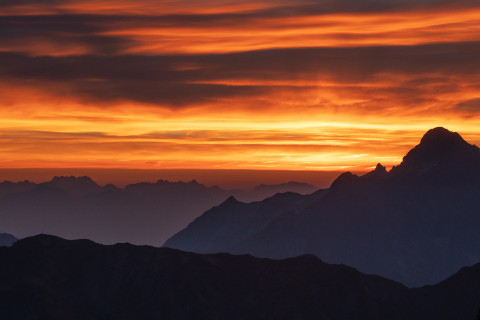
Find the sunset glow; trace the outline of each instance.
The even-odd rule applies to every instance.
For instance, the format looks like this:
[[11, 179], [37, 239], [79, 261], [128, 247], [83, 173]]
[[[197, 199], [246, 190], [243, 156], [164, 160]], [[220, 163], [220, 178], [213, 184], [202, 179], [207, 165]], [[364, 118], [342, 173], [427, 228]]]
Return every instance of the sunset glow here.
[[480, 144], [480, 7], [477, 1], [431, 3], [427, 1], [392, 3], [377, 7], [349, 2], [208, 0], [201, 3], [192, 1], [46, 1], [41, 4], [27, 0], [18, 2], [0, 1], [0, 168], [229, 169], [363, 171], [372, 169], [379, 162], [389, 167], [398, 164], [406, 152], [417, 143], [426, 130], [440, 125], [458, 132], [471, 143]]

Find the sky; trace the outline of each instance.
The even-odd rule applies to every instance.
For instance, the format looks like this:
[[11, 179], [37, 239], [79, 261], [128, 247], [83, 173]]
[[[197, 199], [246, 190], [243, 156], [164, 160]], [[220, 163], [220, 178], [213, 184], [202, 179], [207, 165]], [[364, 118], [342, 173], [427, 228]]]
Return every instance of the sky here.
[[480, 1], [426, 0], [355, 1], [351, 0], [281, 0], [243, 1], [221, 0], [137, 0], [44, 0], [0, 0], [0, 168], [201, 169], [295, 170], [316, 171], [367, 171], [380, 162], [388, 167], [399, 163], [406, 152], [418, 142], [425, 131], [439, 125], [457, 131], [470, 143], [480, 143]]

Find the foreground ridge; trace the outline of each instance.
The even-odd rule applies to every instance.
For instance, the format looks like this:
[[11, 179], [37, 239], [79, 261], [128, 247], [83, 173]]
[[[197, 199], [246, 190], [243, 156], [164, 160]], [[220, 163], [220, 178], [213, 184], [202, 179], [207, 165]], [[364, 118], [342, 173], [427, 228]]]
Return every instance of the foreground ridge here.
[[[0, 248], [0, 317], [4, 319], [25, 319], [34, 313], [37, 319], [263, 319], [450, 319], [444, 315], [456, 314], [455, 319], [473, 319], [480, 300], [480, 286], [476, 285], [480, 275], [480, 265], [462, 270], [455, 276], [439, 285], [418, 289], [409, 289], [393, 281], [376, 276], [365, 275], [345, 265], [329, 265], [310, 255], [282, 260], [259, 259], [248, 255], [236, 256], [226, 254], [200, 255], [171, 249], [121, 244], [109, 246], [99, 245], [87, 240], [68, 241], [45, 234], [20, 240], [11, 247]], [[470, 298], [462, 301], [462, 291]]]

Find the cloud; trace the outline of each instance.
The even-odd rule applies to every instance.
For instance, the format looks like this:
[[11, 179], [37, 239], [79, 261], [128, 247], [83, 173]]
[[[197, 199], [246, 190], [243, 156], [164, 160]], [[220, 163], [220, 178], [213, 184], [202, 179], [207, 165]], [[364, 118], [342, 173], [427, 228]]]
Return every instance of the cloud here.
[[[118, 11], [114, 5], [107, 1], [97, 5], [90, 2], [76, 1], [66, 2], [76, 6], [69, 9], [62, 8], [57, 10], [24, 13], [24, 8], [12, 9], [0, 16], [0, 51], [23, 52], [34, 56], [45, 55], [78, 55], [89, 54], [122, 55], [132, 53], [154, 55], [170, 53], [212, 53], [250, 51], [273, 48], [396, 45], [407, 45], [437, 42], [461, 42], [478, 40], [479, 28], [479, 5], [472, 1], [457, 2], [447, 1], [344, 1], [285, 1], [273, 6], [268, 2], [256, 9], [248, 10], [203, 12], [201, 4], [196, 6], [193, 2], [185, 1], [187, 12], [181, 11], [182, 7], [158, 9], [151, 1], [141, 1], [137, 4], [150, 10], [137, 12], [135, 5], [119, 4], [124, 10]], [[80, 9], [105, 6], [105, 10], [93, 14]], [[42, 2], [44, 6], [53, 7], [57, 2]], [[231, 2], [218, 1], [209, 3], [220, 5]], [[23, 1], [23, 5], [31, 2]]]
[[[362, 150], [375, 158], [387, 155], [396, 160], [395, 153], [398, 148], [407, 148], [413, 141], [404, 138], [413, 132], [390, 132], [397, 138], [401, 136], [403, 140], [399, 140], [385, 145], [382, 137], [386, 130], [339, 128], [326, 128], [320, 131], [310, 128], [303, 132], [292, 130], [231, 130], [227, 129], [217, 130], [172, 131], [154, 132], [140, 135], [110, 134], [95, 132], [73, 132], [2, 130], [0, 137], [0, 152], [4, 164], [18, 166], [35, 164], [42, 167], [54, 162], [59, 168], [88, 163], [101, 167], [109, 167], [113, 164], [128, 167], [155, 167], [163, 164], [167, 167], [187, 167], [196, 164], [199, 168], [215, 166], [229, 168], [239, 168], [252, 166], [263, 167], [278, 166], [282, 168], [293, 168], [298, 161], [303, 161], [304, 166], [323, 166], [335, 169], [347, 165], [353, 165], [362, 170], [373, 164], [370, 159], [358, 159], [354, 157]], [[332, 166], [331, 159], [336, 159], [337, 163]], [[366, 147], [364, 136], [369, 137]]]
[[440, 125], [456, 130], [469, 131], [474, 142], [478, 141], [478, 127], [474, 119], [478, 112], [480, 85], [480, 8], [478, 1], [428, 0], [272, 0], [252, 1], [222, 0], [139, 0], [61, 0], [0, 0], [0, 158], [0, 167], [23, 167], [81, 167], [250, 168], [314, 169], [356, 165], [367, 168], [380, 161], [395, 165], [426, 129]]
[[[34, 0], [18, 0], [14, 1], [6, 0], [0, 0], [0, 7], [13, 7], [29, 5], [34, 5], [46, 7], [63, 8], [63, 9], [72, 7], [77, 10], [81, 10], [86, 7], [92, 7], [105, 10], [112, 9], [123, 11], [137, 11], [146, 7], [153, 11], [169, 8], [185, 8], [189, 11], [201, 11], [218, 8], [228, 11], [233, 7], [241, 11], [250, 8], [260, 8], [253, 11], [266, 11], [284, 15], [292, 13], [311, 13], [313, 10], [315, 13], [350, 12], [366, 12], [392, 10], [397, 10], [414, 7], [422, 7], [463, 6], [474, 5], [478, 4], [476, 0], [465, 0], [461, 1], [453, 0], [368, 0], [364, 1], [348, 0], [282, 0], [244, 1], [244, 3], [250, 5], [245, 7], [239, 6], [238, 1], [226, 0], [207, 0], [200, 3], [196, 1], [188, 0], [165, 1], [165, 4], [160, 4], [156, 1], [146, 0], [140, 0], [133, 3], [125, 0], [109, 1], [67, 0], [42, 0], [41, 2]], [[250, 6], [254, 3], [257, 6]]]
[[[112, 103], [116, 101], [133, 101], [174, 108], [200, 105], [208, 102], [213, 103], [227, 99], [257, 97], [273, 97], [288, 93], [293, 97], [316, 90], [320, 92], [336, 92], [337, 96], [349, 96], [355, 100], [363, 100], [367, 97], [370, 102], [378, 101], [370, 108], [375, 108], [383, 101], [394, 100], [404, 105], [421, 104], [428, 100], [432, 101], [448, 94], [452, 95], [471, 86], [473, 91], [479, 80], [476, 71], [480, 69], [480, 42], [409, 46], [383, 46], [373, 47], [288, 49], [266, 50], [226, 54], [144, 56], [139, 55], [111, 56], [91, 55], [50, 57], [52, 56], [33, 57], [26, 55], [7, 53], [0, 53], [0, 81], [38, 86], [53, 95], [68, 96], [89, 103]], [[463, 82], [462, 88], [457, 85], [460, 78]], [[337, 98], [337, 103], [341, 103], [341, 99]]]
[[[66, 80], [92, 78], [108, 80], [115, 79], [150, 80], [171, 82], [225, 79], [234, 79], [244, 77], [257, 79], [282, 78], [287, 79], [296, 74], [329, 74], [335, 76], [338, 80], [353, 81], [354, 79], [369, 78], [373, 75], [386, 72], [420, 74], [437, 73], [475, 74], [480, 62], [477, 58], [480, 52], [480, 42], [468, 42], [409, 46], [387, 46], [332, 48], [310, 48], [265, 50], [227, 54], [171, 55], [145, 56], [141, 55], [107, 56], [90, 55], [65, 57], [32, 57], [20, 54], [0, 53], [2, 75], [23, 78], [33, 78], [47, 80]], [[180, 66], [195, 66], [185, 70]]]
[[58, 55], [63, 53], [70, 54], [83, 54], [87, 52], [94, 52], [99, 55], [106, 54], [113, 54], [128, 49], [136, 43], [131, 39], [120, 37], [113, 37], [100, 34], [102, 27], [93, 22], [100, 21], [102, 17], [96, 17], [95, 21], [90, 21], [85, 16], [69, 15], [61, 15], [37, 16], [34, 15], [30, 16], [0, 16], [0, 48], [3, 51], [29, 52], [35, 55], [49, 54]]
[[463, 101], [455, 105], [455, 109], [457, 110], [469, 112], [473, 113], [477, 113], [480, 112], [480, 98], [474, 98], [476, 99], [466, 100], [468, 101]]

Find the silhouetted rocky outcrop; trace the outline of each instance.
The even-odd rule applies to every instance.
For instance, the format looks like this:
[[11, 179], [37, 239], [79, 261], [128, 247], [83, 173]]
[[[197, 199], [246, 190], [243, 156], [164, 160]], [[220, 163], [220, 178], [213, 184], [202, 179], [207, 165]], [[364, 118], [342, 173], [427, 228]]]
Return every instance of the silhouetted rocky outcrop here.
[[[388, 172], [379, 164], [374, 171], [362, 176], [358, 176], [348, 172], [341, 175], [321, 197], [303, 196], [299, 195], [276, 206], [266, 200], [255, 204], [241, 204], [225, 209], [219, 207], [206, 213], [166, 242], [164, 246], [204, 253], [224, 251], [238, 254], [249, 253], [260, 257], [283, 258], [304, 254], [314, 254], [329, 263], [343, 263], [354, 267], [365, 273], [377, 274], [413, 286], [435, 283], [446, 278], [461, 268], [480, 261], [480, 200], [480, 152], [477, 146], [468, 144], [457, 134], [442, 128], [436, 128], [427, 132], [419, 144], [406, 155], [402, 163]], [[256, 224], [255, 220], [268, 214], [272, 218], [263, 224]], [[286, 213], [290, 205], [295, 205], [294, 213]], [[242, 224], [234, 223], [241, 218]], [[220, 218], [211, 219], [212, 214]], [[256, 226], [253, 233], [251, 224]]]
[[444, 128], [439, 127], [430, 130], [424, 135], [419, 144], [407, 153], [401, 164], [391, 170], [390, 175], [396, 177], [415, 177], [437, 181], [438, 182], [460, 183], [477, 182], [475, 180], [480, 173], [480, 150], [477, 146], [469, 144], [458, 133], [450, 131]]

